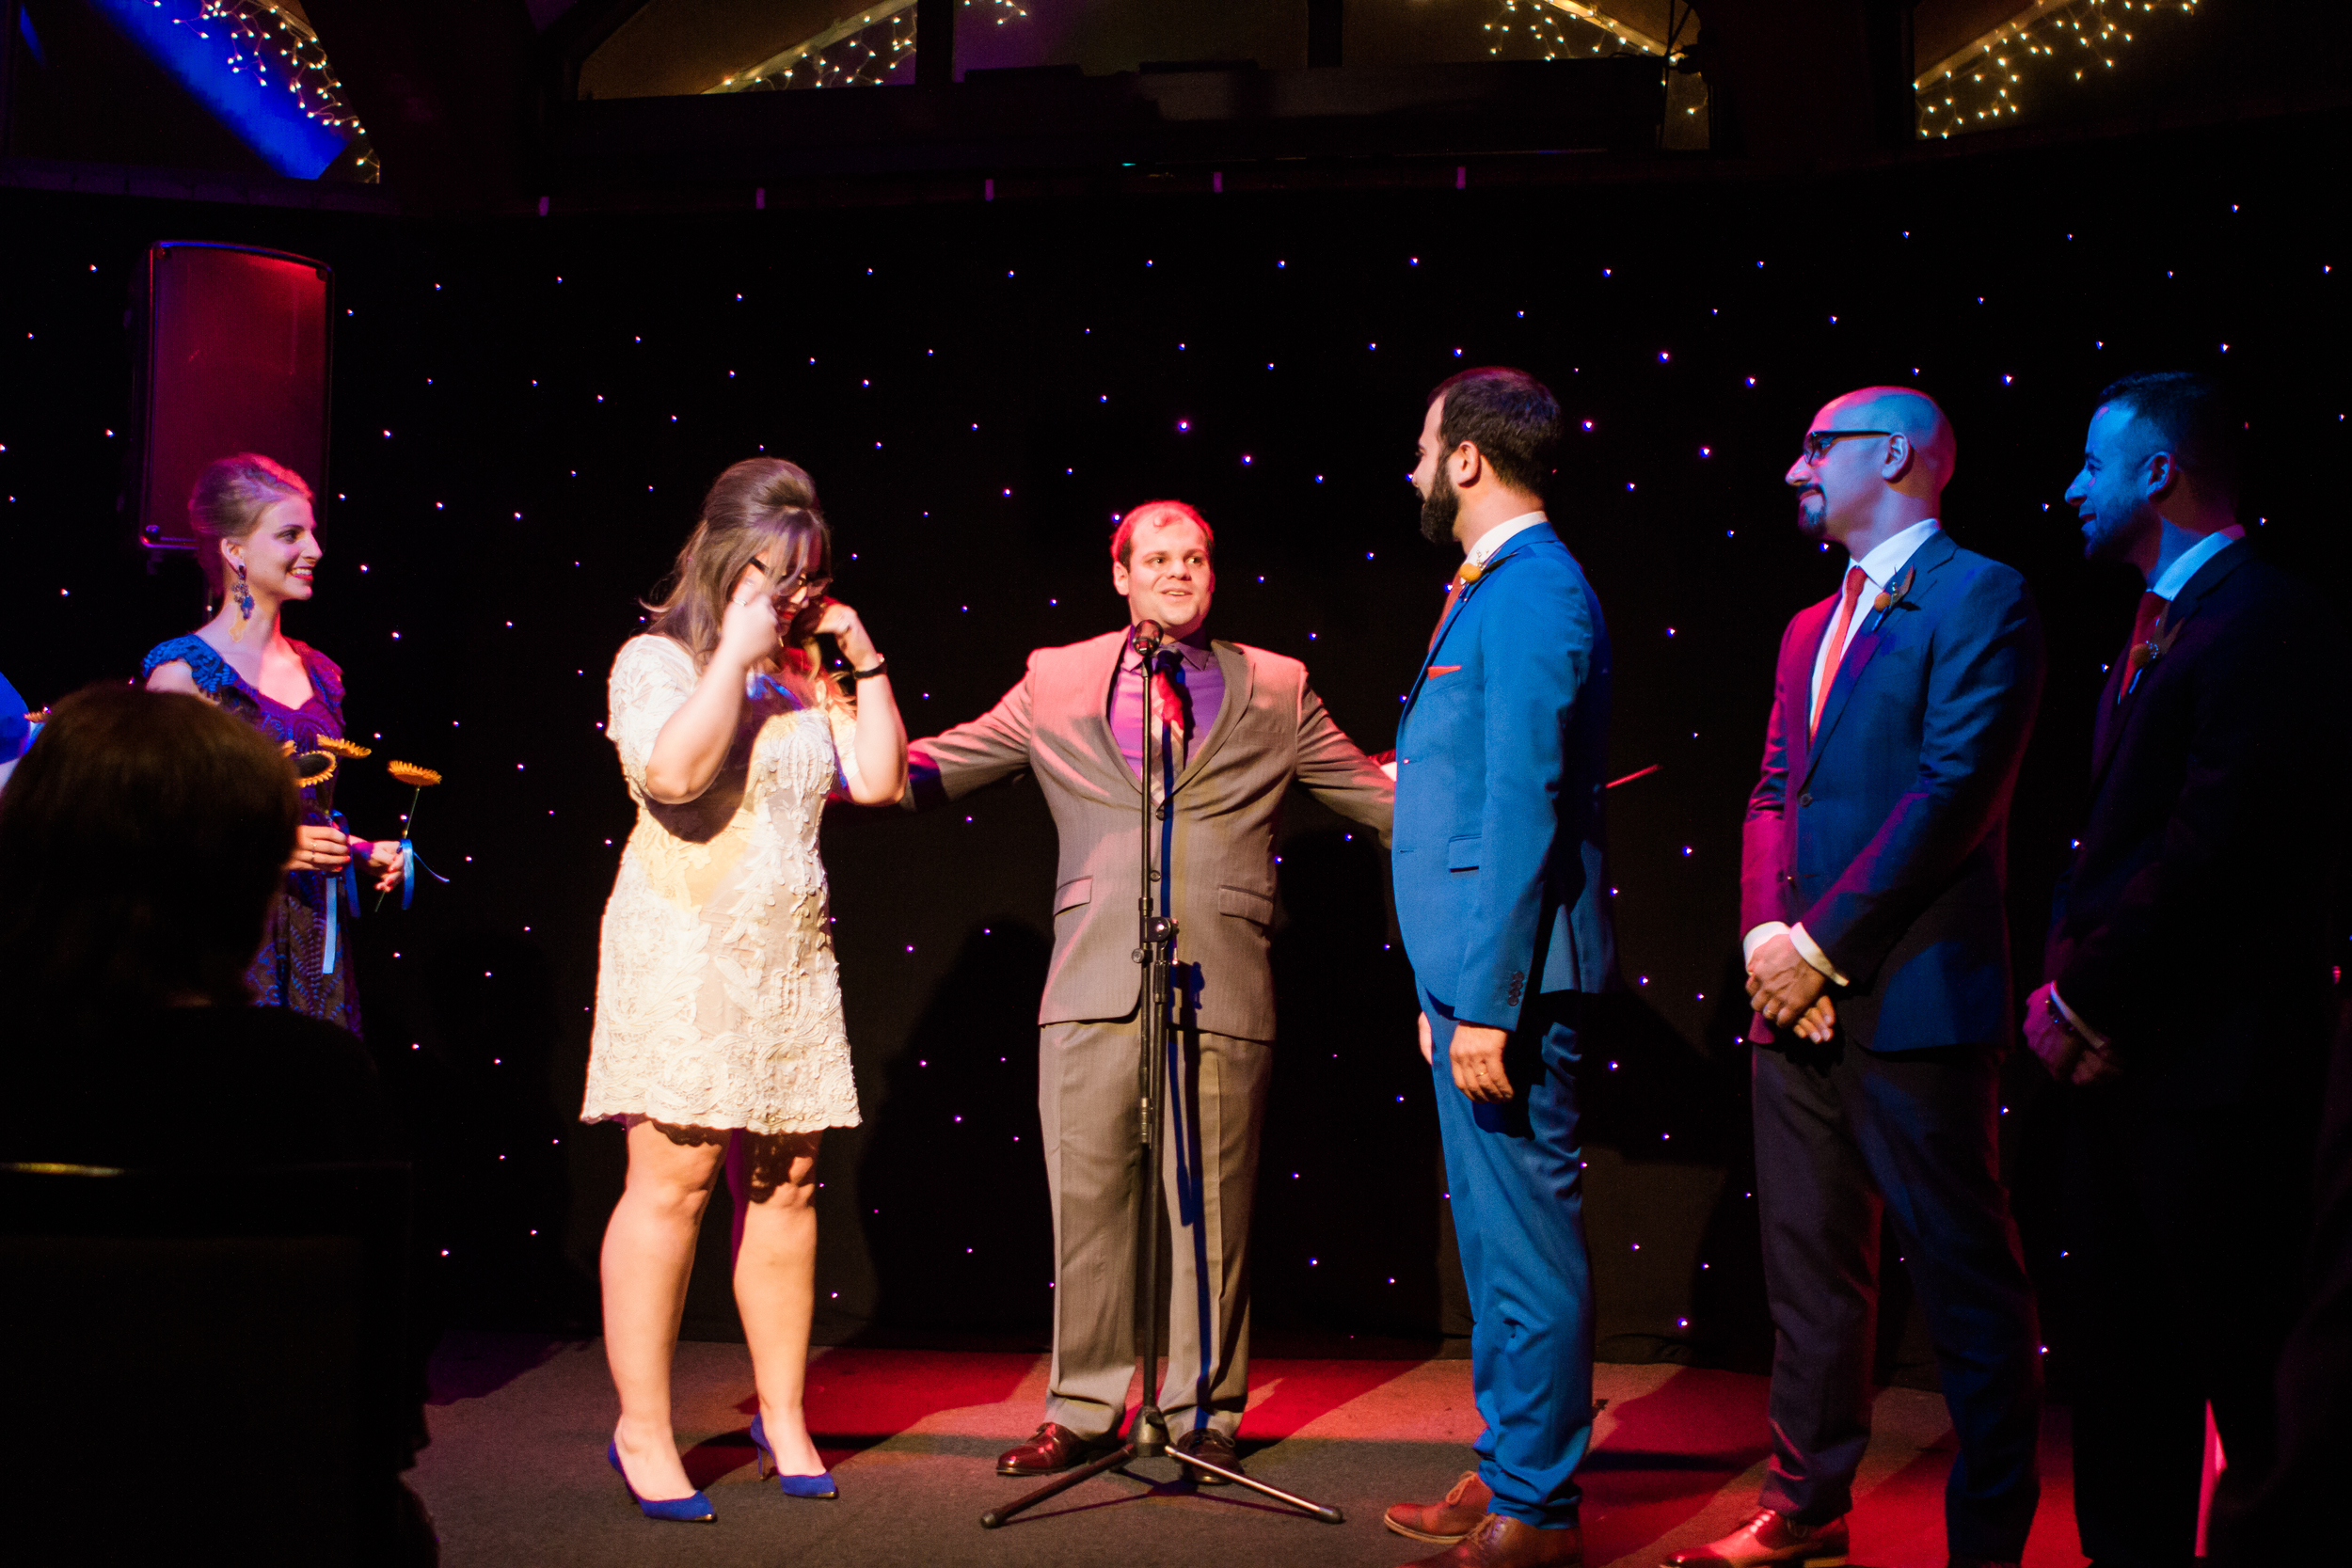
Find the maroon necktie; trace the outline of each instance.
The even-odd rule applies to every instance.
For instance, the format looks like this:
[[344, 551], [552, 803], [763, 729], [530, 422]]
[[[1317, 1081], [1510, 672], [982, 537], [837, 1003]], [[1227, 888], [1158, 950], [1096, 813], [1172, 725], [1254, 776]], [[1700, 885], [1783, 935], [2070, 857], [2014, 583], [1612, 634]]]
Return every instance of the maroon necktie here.
[[2154, 641], [2159, 624], [2170, 601], [2152, 592], [2145, 592], [2138, 605], [2129, 644], [2124, 655], [2122, 677], [2118, 691], [2117, 704], [2132, 691], [2139, 673], [2155, 656], [2158, 650]]
[[1845, 579], [1843, 596], [1828, 644], [1828, 656], [1822, 663], [1819, 688], [1815, 694], [1808, 729], [1808, 736], [1816, 733], [1827, 696], [1842, 659], [1852, 614], [1867, 579], [1862, 568], [1858, 564], [1851, 566]]

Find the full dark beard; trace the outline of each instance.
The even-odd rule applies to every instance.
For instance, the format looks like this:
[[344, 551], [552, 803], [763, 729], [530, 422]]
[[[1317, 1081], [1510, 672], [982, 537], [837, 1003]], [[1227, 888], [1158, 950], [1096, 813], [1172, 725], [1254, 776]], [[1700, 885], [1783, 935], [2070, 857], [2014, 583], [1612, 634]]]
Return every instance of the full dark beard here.
[[1421, 531], [1429, 542], [1441, 545], [1453, 542], [1459, 505], [1459, 496], [1444, 467], [1440, 464], [1429, 493], [1423, 499], [1420, 518]]

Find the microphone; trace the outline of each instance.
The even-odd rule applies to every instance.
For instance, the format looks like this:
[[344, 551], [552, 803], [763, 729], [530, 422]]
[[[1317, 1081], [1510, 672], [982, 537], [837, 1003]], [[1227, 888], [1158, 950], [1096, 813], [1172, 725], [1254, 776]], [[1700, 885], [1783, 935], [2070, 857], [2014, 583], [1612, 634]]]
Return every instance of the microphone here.
[[1165, 640], [1164, 630], [1156, 621], [1145, 619], [1137, 622], [1132, 629], [1131, 643], [1136, 652], [1147, 658], [1157, 652]]

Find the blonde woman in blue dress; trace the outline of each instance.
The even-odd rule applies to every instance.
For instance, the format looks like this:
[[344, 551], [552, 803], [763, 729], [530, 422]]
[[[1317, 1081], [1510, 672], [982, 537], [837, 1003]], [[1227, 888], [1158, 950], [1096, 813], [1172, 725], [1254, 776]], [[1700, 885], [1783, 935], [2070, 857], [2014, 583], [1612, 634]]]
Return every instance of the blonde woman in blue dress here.
[[[859, 1123], [817, 836], [828, 795], [871, 804], [896, 801], [905, 780], [906, 736], [882, 662], [855, 610], [828, 597], [830, 538], [806, 473], [781, 459], [737, 463], [716, 481], [647, 630], [624, 645], [612, 668], [608, 731], [639, 812], [605, 915], [583, 1118], [628, 1125], [628, 1180], [607, 1228], [601, 1259], [605, 1338], [622, 1411], [608, 1457], [648, 1518], [705, 1520], [712, 1511], [686, 1476], [671, 1424], [670, 1372], [700, 1220], [722, 1165], [727, 1167], [739, 1214], [734, 1285], [759, 1394], [754, 1437], [787, 1496], [831, 1497], [835, 1488], [806, 1430], [802, 1404], [814, 1298], [814, 1169], [823, 1128]], [[831, 634], [856, 673], [854, 705], [818, 669], [813, 639]]]

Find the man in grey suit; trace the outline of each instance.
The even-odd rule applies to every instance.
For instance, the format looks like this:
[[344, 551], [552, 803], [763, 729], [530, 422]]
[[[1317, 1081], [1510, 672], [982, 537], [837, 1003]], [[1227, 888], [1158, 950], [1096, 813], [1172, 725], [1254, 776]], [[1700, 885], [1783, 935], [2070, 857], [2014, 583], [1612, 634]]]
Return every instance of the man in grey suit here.
[[1127, 599], [1132, 622], [1156, 621], [1169, 645], [1147, 673], [1124, 627], [1076, 644], [1033, 651], [1025, 675], [987, 715], [910, 746], [910, 805], [946, 801], [1024, 770], [1036, 777], [1056, 820], [1059, 848], [1052, 958], [1041, 1003], [1039, 1095], [1057, 1255], [1053, 1368], [1045, 1420], [1033, 1437], [1000, 1457], [998, 1474], [1040, 1476], [1077, 1465], [1118, 1432], [1135, 1363], [1131, 1220], [1140, 1155], [1136, 1115], [1141, 972], [1135, 959], [1143, 725], [1152, 724], [1152, 799], [1162, 804], [1152, 849], [1154, 907], [1179, 921], [1164, 1181], [1174, 1243], [1168, 1291], [1169, 1360], [1158, 1402], [1182, 1449], [1230, 1468], [1247, 1395], [1248, 1230], [1275, 1025], [1267, 932], [1275, 911], [1275, 837], [1287, 787], [1295, 781], [1342, 816], [1389, 835], [1394, 784], [1329, 719], [1296, 659], [1208, 638], [1202, 629], [1215, 590], [1214, 534], [1199, 514], [1180, 501], [1151, 501], [1128, 513], [1112, 537], [1113, 588]]

